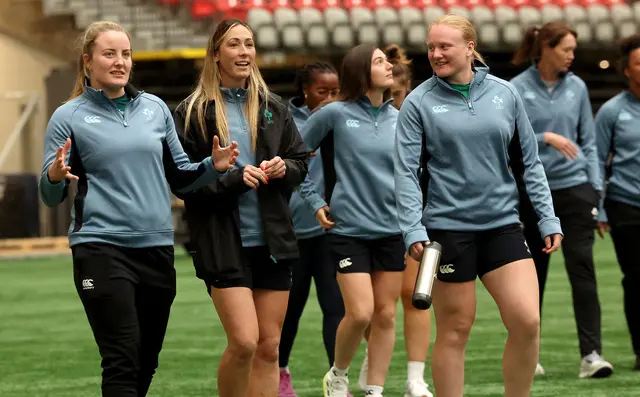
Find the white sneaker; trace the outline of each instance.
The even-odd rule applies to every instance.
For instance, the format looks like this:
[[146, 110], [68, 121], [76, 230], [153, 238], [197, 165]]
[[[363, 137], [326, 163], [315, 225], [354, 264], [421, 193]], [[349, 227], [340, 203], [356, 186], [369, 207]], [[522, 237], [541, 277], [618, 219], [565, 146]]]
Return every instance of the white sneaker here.
[[428, 389], [428, 384], [424, 381], [417, 381], [408, 381], [404, 395], [404, 397], [433, 397], [433, 395]]
[[595, 351], [594, 351], [583, 358], [580, 367], [579, 378], [605, 378], [610, 376], [613, 372], [613, 365], [606, 361]]
[[544, 375], [545, 375], [545, 371], [542, 365], [538, 362], [536, 366], [535, 372], [535, 376]]
[[338, 376], [332, 369], [324, 376], [323, 383], [323, 387], [324, 397], [347, 397], [348, 389], [348, 376]]
[[364, 391], [367, 385], [368, 367], [368, 348], [365, 352], [365, 353], [362, 365], [360, 370], [358, 382], [361, 391]]

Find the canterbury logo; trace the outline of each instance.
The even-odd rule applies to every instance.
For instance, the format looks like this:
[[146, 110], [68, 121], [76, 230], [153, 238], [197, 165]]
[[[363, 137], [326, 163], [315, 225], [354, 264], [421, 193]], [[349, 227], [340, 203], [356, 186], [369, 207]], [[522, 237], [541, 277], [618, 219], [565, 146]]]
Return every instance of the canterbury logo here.
[[445, 265], [441, 265], [439, 269], [439, 272], [442, 274], [449, 274], [455, 272], [455, 270], [452, 264], [447, 264]]
[[82, 281], [82, 289], [85, 290], [89, 290], [94, 289], [93, 279], [85, 279], [83, 280]]
[[349, 128], [359, 128], [359, 120], [347, 120], [346, 122], [346, 126]]
[[93, 123], [101, 123], [101, 120], [99, 116], [86, 116], [84, 119], [85, 122], [90, 124]]
[[348, 267], [352, 265], [352, 262], [350, 258], [346, 258], [341, 260], [340, 259], [339, 266], [340, 268], [344, 268]]
[[443, 113], [448, 112], [448, 109], [446, 105], [437, 105], [439, 106], [434, 106], [432, 107], [432, 111], [435, 113]]

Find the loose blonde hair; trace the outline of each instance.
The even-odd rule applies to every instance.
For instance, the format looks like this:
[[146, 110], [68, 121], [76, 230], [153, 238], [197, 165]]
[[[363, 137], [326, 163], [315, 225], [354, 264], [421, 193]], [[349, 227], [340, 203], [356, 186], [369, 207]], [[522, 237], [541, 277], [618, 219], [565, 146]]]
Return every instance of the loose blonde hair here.
[[97, 21], [90, 24], [78, 38], [78, 46], [80, 49], [80, 54], [77, 63], [77, 71], [75, 84], [70, 97], [68, 100], [73, 99], [83, 94], [85, 89], [85, 79], [90, 78], [84, 59], [84, 55], [87, 55], [91, 60], [93, 53], [93, 48], [96, 41], [100, 34], [111, 31], [121, 32], [126, 34], [130, 42], [131, 42], [130, 34], [120, 25], [111, 21]]
[[438, 18], [430, 25], [428, 30], [429, 32], [434, 25], [444, 25], [458, 30], [462, 32], [463, 39], [468, 42], [469, 41], [474, 42], [473, 58], [478, 60], [484, 64], [486, 64], [481, 54], [477, 51], [475, 47], [477, 44], [477, 33], [473, 24], [467, 19], [461, 16], [449, 14], [451, 15], [445, 15]]
[[[222, 146], [230, 143], [230, 137], [223, 96], [220, 89], [221, 79], [221, 72], [215, 59], [215, 55], [229, 31], [234, 27], [240, 25], [248, 29], [253, 37], [253, 31], [245, 22], [235, 19], [225, 19], [219, 23], [209, 40], [201, 74], [196, 89], [182, 102], [187, 104], [185, 119], [185, 135], [187, 135], [190, 124], [190, 116], [195, 106], [198, 123], [204, 137], [207, 137], [206, 131], [205, 118], [207, 104], [211, 99], [216, 103], [215, 108], [216, 127]], [[248, 79], [248, 97], [245, 108], [250, 128], [252, 149], [256, 147], [259, 119], [259, 112], [261, 96], [267, 103], [269, 95], [269, 89], [262, 77], [257, 65], [253, 61]]]

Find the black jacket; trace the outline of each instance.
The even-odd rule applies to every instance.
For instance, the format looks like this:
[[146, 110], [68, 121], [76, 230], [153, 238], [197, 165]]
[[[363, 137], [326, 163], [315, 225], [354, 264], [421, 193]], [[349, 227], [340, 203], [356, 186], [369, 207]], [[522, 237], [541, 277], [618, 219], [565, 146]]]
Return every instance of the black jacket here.
[[[300, 136], [295, 123], [286, 106], [278, 96], [271, 94], [266, 112], [264, 100], [261, 104], [256, 151], [256, 165], [279, 155], [286, 163], [286, 173], [284, 178], [270, 180], [268, 185], [260, 185], [257, 192], [265, 237], [272, 259], [278, 260], [299, 258], [298, 246], [288, 202], [294, 189], [304, 181], [308, 170], [308, 152]], [[213, 279], [232, 279], [242, 276], [240, 265], [242, 248], [239, 225], [238, 197], [251, 189], [243, 182], [243, 169], [232, 169], [205, 188], [179, 196], [185, 203], [185, 216], [190, 231], [191, 243], [194, 248], [193, 258], [197, 276], [208, 282]], [[185, 151], [192, 161], [199, 161], [211, 155], [213, 136], [218, 134], [215, 121], [215, 101], [210, 101], [205, 114], [206, 140], [199, 126], [196, 109], [191, 112], [188, 136], [184, 134], [186, 103], [180, 104], [174, 112], [174, 119], [179, 138]]]

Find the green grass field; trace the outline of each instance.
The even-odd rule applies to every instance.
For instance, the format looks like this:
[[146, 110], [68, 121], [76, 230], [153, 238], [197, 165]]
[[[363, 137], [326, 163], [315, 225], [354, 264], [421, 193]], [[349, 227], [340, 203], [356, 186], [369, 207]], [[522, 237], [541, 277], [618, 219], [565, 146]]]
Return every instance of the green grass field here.
[[[0, 397], [81, 397], [100, 396], [99, 358], [90, 330], [73, 286], [70, 257], [0, 262]], [[640, 396], [640, 374], [630, 371], [634, 360], [623, 314], [619, 269], [609, 240], [597, 242], [595, 250], [603, 321], [604, 355], [614, 364], [616, 372], [612, 378], [601, 380], [581, 380], [577, 378], [579, 358], [569, 285], [560, 254], [554, 255], [548, 283], [543, 319], [541, 360], [547, 372], [546, 376], [535, 380], [532, 396], [569, 397]], [[149, 395], [159, 397], [214, 396], [217, 363], [225, 345], [225, 337], [212, 305], [188, 258], [180, 256], [176, 264], [178, 271], [178, 294], [174, 305], [160, 365]], [[501, 375], [501, 357], [506, 334], [494, 303], [478, 282], [478, 311], [467, 352], [465, 397], [500, 396], [502, 392]], [[312, 290], [290, 362], [295, 387], [301, 397], [318, 397], [322, 394], [321, 381], [326, 369], [326, 359], [321, 339], [319, 306]], [[385, 390], [387, 397], [402, 395], [406, 371], [401, 311], [399, 311], [396, 348]], [[362, 348], [351, 367], [351, 384], [355, 386], [362, 357]], [[431, 384], [430, 368], [427, 362], [426, 379]]]

